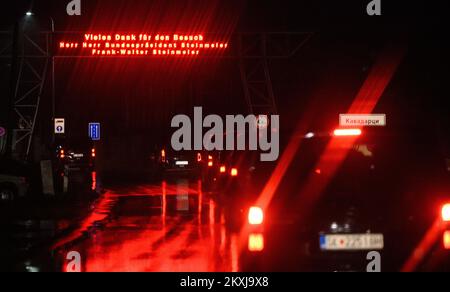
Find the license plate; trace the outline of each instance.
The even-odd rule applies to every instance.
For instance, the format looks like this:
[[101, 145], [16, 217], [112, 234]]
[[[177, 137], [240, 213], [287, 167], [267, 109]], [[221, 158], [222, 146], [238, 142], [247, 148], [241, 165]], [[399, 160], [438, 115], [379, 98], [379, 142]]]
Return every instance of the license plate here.
[[178, 166], [185, 166], [189, 165], [189, 162], [187, 161], [177, 161], [176, 164]]
[[76, 158], [83, 158], [84, 156], [84, 154], [74, 154], [73, 157]]
[[320, 235], [320, 248], [325, 251], [330, 251], [363, 250], [382, 250], [384, 247], [384, 234], [332, 234], [330, 235]]

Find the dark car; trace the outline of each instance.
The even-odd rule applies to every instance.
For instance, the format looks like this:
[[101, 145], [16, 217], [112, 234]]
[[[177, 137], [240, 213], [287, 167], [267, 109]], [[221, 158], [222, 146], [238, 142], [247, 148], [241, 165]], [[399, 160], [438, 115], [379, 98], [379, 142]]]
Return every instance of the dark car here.
[[[293, 138], [300, 143], [289, 161], [281, 158], [276, 165], [260, 162], [251, 155], [235, 152], [228, 161], [238, 169], [237, 177], [228, 177], [220, 195], [229, 220], [248, 236], [249, 243], [247, 256], [258, 259], [257, 263], [249, 266], [247, 270], [277, 270], [275, 266], [266, 267], [263, 262], [274, 264], [280, 261], [279, 270], [320, 271], [365, 271], [367, 264], [366, 259], [368, 252], [375, 251], [383, 255], [383, 267], [398, 271], [441, 211], [436, 202], [443, 192], [431, 194], [431, 182], [445, 190], [443, 183], [449, 177], [438, 169], [439, 160], [429, 159], [420, 164], [419, 173], [428, 173], [427, 177], [414, 181], [415, 170], [407, 167], [407, 163], [418, 162], [411, 159], [414, 147], [404, 148], [403, 142], [394, 141], [393, 136], [374, 130], [345, 129], [334, 133], [299, 133]], [[438, 235], [437, 245], [442, 244], [442, 235]], [[414, 199], [414, 204], [407, 203]], [[293, 145], [288, 143], [287, 149]]]
[[56, 145], [55, 152], [55, 158], [59, 169], [65, 169], [71, 172], [87, 172], [89, 173], [93, 171], [95, 167], [95, 163], [97, 154], [94, 142], [86, 138], [84, 139], [70, 139], [61, 141]]
[[161, 171], [162, 175], [186, 176], [197, 177], [197, 178], [201, 176], [204, 164], [203, 161], [203, 153], [198, 152], [194, 151], [175, 151], [170, 149], [170, 148], [162, 148], [158, 154], [153, 156], [157, 157], [157, 162]]

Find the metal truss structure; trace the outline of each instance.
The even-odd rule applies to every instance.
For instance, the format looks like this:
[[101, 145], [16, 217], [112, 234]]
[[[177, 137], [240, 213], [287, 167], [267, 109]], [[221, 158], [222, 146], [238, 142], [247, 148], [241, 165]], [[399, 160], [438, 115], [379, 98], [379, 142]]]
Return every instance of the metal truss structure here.
[[257, 115], [268, 115], [277, 114], [277, 106], [270, 73], [269, 64], [272, 59], [284, 59], [293, 57], [308, 41], [311, 37], [313, 33], [243, 33], [238, 35], [238, 54], [241, 79], [248, 108], [250, 113]]
[[[13, 113], [10, 116], [12, 128], [12, 139], [11, 144], [13, 154], [18, 158], [25, 159], [29, 157], [36, 125], [42, 94], [46, 80], [48, 66], [50, 58], [50, 33], [40, 33], [34, 34], [26, 30], [26, 27], [22, 27], [19, 31], [17, 41], [17, 69], [11, 72], [15, 72], [14, 81], [14, 90], [12, 100], [10, 106]], [[13, 56], [14, 38], [13, 33], [9, 32], [0, 32], [0, 62], [11, 62]]]

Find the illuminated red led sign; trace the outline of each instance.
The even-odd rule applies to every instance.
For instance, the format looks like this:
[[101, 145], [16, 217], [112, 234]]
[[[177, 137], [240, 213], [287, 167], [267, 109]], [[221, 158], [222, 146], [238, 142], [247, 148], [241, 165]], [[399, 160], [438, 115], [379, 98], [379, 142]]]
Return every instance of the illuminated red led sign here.
[[228, 49], [228, 42], [219, 40], [208, 40], [204, 35], [200, 34], [189, 35], [173, 34], [100, 34], [86, 33], [81, 38], [77, 35], [78, 40], [59, 40], [57, 55], [90, 56], [108, 56], [112, 57], [117, 56], [158, 56], [175, 57], [207, 55], [218, 54]]

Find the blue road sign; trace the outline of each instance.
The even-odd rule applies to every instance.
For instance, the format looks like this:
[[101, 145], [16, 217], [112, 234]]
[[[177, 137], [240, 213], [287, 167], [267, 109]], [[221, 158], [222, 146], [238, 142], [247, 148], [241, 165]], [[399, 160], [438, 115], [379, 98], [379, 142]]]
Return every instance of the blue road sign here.
[[90, 123], [89, 126], [89, 136], [93, 141], [97, 141], [100, 140], [101, 135], [100, 134], [100, 123]]

